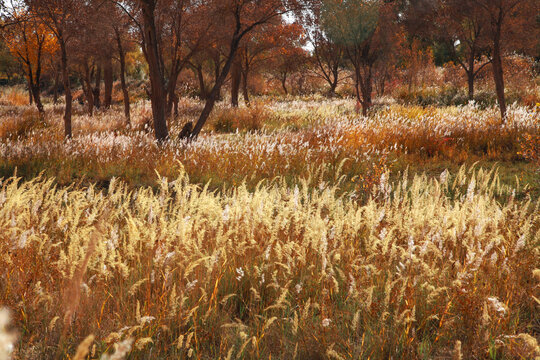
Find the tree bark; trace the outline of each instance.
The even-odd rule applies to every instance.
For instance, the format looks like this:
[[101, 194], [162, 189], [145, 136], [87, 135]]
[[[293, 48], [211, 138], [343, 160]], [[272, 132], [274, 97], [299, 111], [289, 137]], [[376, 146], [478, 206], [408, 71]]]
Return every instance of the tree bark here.
[[59, 73], [56, 69], [54, 75], [54, 80], [53, 99], [53, 103], [55, 106], [58, 102], [58, 95], [59, 77]]
[[202, 69], [202, 65], [198, 64], [195, 68], [196, 74], [198, 79], [200, 91], [199, 92], [199, 98], [203, 100], [206, 100], [207, 96], [208, 96], [206, 86]]
[[178, 102], [178, 97], [176, 94], [176, 88], [178, 76], [179, 74], [175, 70], [171, 71], [173, 72], [171, 79], [169, 79], [169, 81], [167, 89], [167, 104], [166, 115], [168, 118], [172, 114], [173, 106], [174, 104]]
[[467, 71], [467, 75], [468, 89], [468, 99], [470, 100], [474, 100], [474, 82], [475, 78], [474, 73]]
[[244, 100], [245, 104], [249, 106], [250, 104], [249, 92], [248, 85], [248, 72], [247, 70], [243, 72], [242, 77], [242, 87]]
[[189, 135], [191, 139], [195, 139], [198, 135], [206, 122], [214, 106], [216, 101], [219, 97], [221, 88], [231, 68], [232, 63], [235, 55], [238, 49], [241, 37], [235, 35], [233, 38], [228, 56], [224, 66], [219, 75], [216, 79], [216, 81], [202, 111], [200, 116], [191, 134]]
[[88, 115], [93, 116], [94, 101], [94, 97], [93, 90], [91, 82], [90, 68], [87, 63], [88, 62], [85, 62], [84, 67], [84, 80], [83, 78], [84, 86], [84, 91], [86, 98]]
[[360, 67], [362, 65], [357, 65], [355, 69], [355, 75], [356, 77], [355, 82], [355, 86], [357, 98], [362, 107], [362, 112], [363, 116], [367, 116], [368, 112], [372, 105], [372, 64], [370, 64], [366, 70], [364, 76]]
[[129, 93], [127, 87], [125, 76], [125, 67], [126, 69], [125, 60], [125, 55], [119, 30], [115, 28], [116, 39], [117, 43], [120, 65], [120, 76], [122, 91], [123, 93], [124, 111], [127, 126], [132, 122], [130, 120], [130, 104]]
[[99, 109], [101, 105], [100, 96], [101, 78], [102, 68], [101, 64], [98, 64], [95, 76], [95, 84], [93, 89], [92, 90], [94, 105], [95, 107]]
[[503, 124], [506, 122], [507, 112], [506, 102], [504, 90], [504, 83], [502, 62], [501, 47], [501, 38], [502, 16], [502, 11], [501, 11], [497, 22], [495, 25], [496, 27], [493, 40], [493, 57], [492, 66], [493, 74], [496, 90], [501, 116], [501, 121]]
[[240, 61], [234, 61], [231, 70], [231, 106], [234, 107], [238, 107], [239, 103], [238, 103], [241, 78], [241, 66], [239, 62]]
[[41, 101], [40, 94], [41, 91], [39, 83], [34, 83], [31, 90], [33, 98], [39, 113], [42, 114], [44, 113], [44, 109], [43, 105]]
[[104, 62], [104, 102], [103, 104], [104, 108], [109, 109], [111, 105], [112, 101], [113, 79], [113, 73], [112, 58], [111, 54], [108, 54]]
[[166, 111], [166, 91], [164, 81], [163, 70], [161, 66], [156, 27], [154, 18], [155, 6], [155, 1], [144, 1], [142, 4], [142, 9], [144, 24], [144, 45], [145, 49], [144, 53], [148, 62], [151, 91], [151, 99], [154, 128], [156, 140], [160, 143], [168, 140], [168, 132], [166, 119], [165, 115]]
[[330, 83], [330, 88], [328, 93], [328, 97], [332, 98], [336, 96], [336, 91], [338, 83], [338, 76], [339, 75], [335, 74], [333, 79]]
[[31, 75], [29, 75], [27, 80], [27, 84], [28, 96], [29, 105], [33, 105], [33, 100], [32, 87], [32, 80], [33, 82]]
[[68, 64], [66, 45], [61, 32], [58, 38], [60, 44], [61, 52], [61, 63], [62, 77], [63, 85], [65, 93], [65, 111], [64, 116], [65, 138], [72, 138], [72, 124], [71, 120], [72, 114], [72, 96], [69, 77]]
[[283, 77], [282, 75], [281, 82], [282, 88], [284, 91], [285, 95], [288, 95], [289, 93], [288, 88], [287, 90], [286, 83], [287, 77], [285, 74]]
[[468, 99], [473, 101], [474, 97], [474, 89], [475, 71], [474, 66], [475, 68], [475, 47], [473, 46], [470, 52], [470, 55], [468, 60], [469, 64], [469, 65], [468, 69], [465, 69], [466, 71], [468, 86]]

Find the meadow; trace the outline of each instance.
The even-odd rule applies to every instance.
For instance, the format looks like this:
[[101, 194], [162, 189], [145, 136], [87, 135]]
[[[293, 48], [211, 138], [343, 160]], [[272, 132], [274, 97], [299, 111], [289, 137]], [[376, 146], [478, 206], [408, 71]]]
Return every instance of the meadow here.
[[506, 125], [501, 125], [497, 108], [474, 105], [444, 107], [401, 105], [390, 99], [380, 99], [367, 118], [357, 114], [353, 100], [318, 97], [255, 97], [251, 106], [232, 110], [225, 103], [217, 106], [206, 132], [193, 142], [176, 140], [183, 123], [194, 120], [204, 104], [191, 98], [181, 98], [178, 116], [170, 122], [171, 140], [158, 146], [149, 127], [151, 105], [143, 100], [134, 105], [131, 126], [125, 125], [120, 106], [87, 117], [82, 107], [75, 106], [73, 138], [67, 141], [62, 137], [61, 105], [46, 104], [46, 116], [41, 116], [14, 91], [4, 91], [0, 101], [0, 306], [0, 359], [87, 359], [389, 359], [538, 359], [540, 287], [540, 106], [510, 105]]

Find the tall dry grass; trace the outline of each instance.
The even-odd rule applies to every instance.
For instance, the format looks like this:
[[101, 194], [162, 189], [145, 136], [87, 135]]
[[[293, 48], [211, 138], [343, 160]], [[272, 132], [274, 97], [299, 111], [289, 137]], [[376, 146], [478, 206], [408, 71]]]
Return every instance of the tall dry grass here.
[[23, 88], [24, 87], [18, 86], [13, 87], [4, 87], [0, 88], [0, 105], [7, 106], [24, 106], [29, 104], [29, 98], [28, 91]]
[[311, 187], [322, 174], [315, 172], [293, 189], [279, 179], [248, 191], [245, 184], [219, 194], [190, 183], [185, 173], [173, 181], [161, 178], [158, 192], [146, 187], [131, 191], [124, 183], [113, 181], [105, 192], [92, 187], [56, 188], [52, 179], [40, 178], [25, 183], [15, 178], [0, 182], [0, 295], [0, 303], [11, 308], [21, 339], [14, 345], [14, 359], [51, 358], [53, 354], [87, 354], [94, 359], [115, 350], [134, 359], [196, 358], [355, 359], [419, 358], [426, 359], [459, 356], [466, 358], [529, 358], [540, 355], [536, 341], [538, 318], [540, 207], [538, 199], [516, 202], [511, 188], [500, 184], [496, 170], [462, 170], [455, 174], [442, 173], [439, 180], [421, 175], [392, 184], [384, 174], [366, 203], [356, 201], [357, 193], [339, 194], [340, 182]]
[[[380, 169], [391, 168], [395, 160], [400, 160], [401, 171], [409, 164], [449, 162], [456, 164], [471, 163], [478, 161], [514, 163], [525, 160], [530, 161], [523, 153], [522, 139], [528, 134], [538, 134], [540, 130], [540, 113], [532, 109], [515, 106], [510, 107], [508, 124], [500, 126], [496, 109], [481, 110], [475, 106], [440, 108], [406, 107], [395, 105], [382, 108], [368, 118], [357, 116], [352, 105], [345, 100], [301, 100], [261, 102], [250, 108], [231, 110], [221, 105], [208, 126], [209, 130], [221, 122], [230, 125], [233, 132], [224, 134], [208, 131], [200, 136], [198, 141], [188, 144], [176, 140], [176, 136], [185, 122], [195, 120], [199, 102], [182, 98], [179, 118], [170, 120], [171, 140], [162, 147], [156, 146], [150, 127], [144, 125], [152, 118], [149, 103], [139, 103], [133, 107], [133, 127], [126, 127], [119, 108], [90, 117], [79, 114], [74, 116], [74, 139], [64, 142], [61, 115], [49, 110], [43, 122], [26, 122], [21, 120], [29, 117], [14, 114], [3, 116], [0, 125], [0, 156], [4, 159], [2, 173], [10, 177], [16, 169], [29, 178], [44, 170], [64, 185], [83, 179], [106, 184], [114, 175], [136, 185], [153, 185], [156, 179], [155, 170], [169, 177], [175, 177], [179, 170], [176, 164], [180, 161], [192, 180], [204, 184], [211, 180], [216, 187], [237, 185], [245, 179], [252, 188], [261, 180], [281, 176], [291, 179], [308, 176], [310, 169], [330, 164], [336, 169], [347, 158], [343, 171], [352, 179], [357, 178], [372, 182], [378, 180]], [[251, 131], [262, 123], [263, 127], [257, 131]]]

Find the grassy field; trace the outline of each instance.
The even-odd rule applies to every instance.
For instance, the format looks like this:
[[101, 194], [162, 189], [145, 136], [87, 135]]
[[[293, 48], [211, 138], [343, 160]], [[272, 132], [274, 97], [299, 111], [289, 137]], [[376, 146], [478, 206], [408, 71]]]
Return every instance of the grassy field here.
[[358, 116], [350, 99], [302, 98], [257, 98], [251, 107], [231, 110], [223, 103], [212, 116], [206, 132], [194, 143], [175, 141], [182, 124], [196, 118], [202, 103], [182, 98], [179, 117], [171, 121], [171, 141], [158, 148], [146, 124], [150, 118], [150, 105], [142, 102], [133, 107], [133, 126], [125, 127], [119, 106], [90, 118], [77, 107], [72, 141], [62, 139], [61, 106], [48, 105], [43, 119], [32, 109], [6, 98], [0, 112], [0, 268], [0, 304], [10, 311], [0, 311], [0, 359], [10, 343], [13, 358], [128, 359], [401, 359], [530, 359], [540, 356], [537, 339], [540, 335], [540, 190], [539, 155], [540, 108], [510, 107], [507, 125], [500, 126], [496, 109], [481, 109], [473, 105], [443, 108], [403, 106], [383, 100], [368, 118]]

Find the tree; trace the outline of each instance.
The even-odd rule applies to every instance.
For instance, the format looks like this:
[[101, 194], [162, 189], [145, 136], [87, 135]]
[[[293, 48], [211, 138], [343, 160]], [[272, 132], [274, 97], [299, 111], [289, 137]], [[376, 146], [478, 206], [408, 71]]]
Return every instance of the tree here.
[[306, 68], [309, 62], [309, 57], [305, 50], [299, 46], [289, 46], [285, 47], [276, 48], [272, 53], [271, 57], [272, 61], [269, 67], [269, 71], [272, 77], [279, 82], [285, 94], [289, 95], [289, 90], [287, 87], [287, 81], [293, 73]]
[[16, 2], [11, 2], [7, 15], [10, 19], [10, 25], [4, 28], [2, 34], [7, 45], [11, 52], [21, 63], [27, 79], [30, 99], [34, 101], [39, 112], [44, 114], [44, 108], [41, 101], [41, 78], [44, 60], [44, 56], [53, 54], [56, 50], [56, 42], [54, 36], [44, 24], [24, 7], [23, 4]]
[[[493, 76], [501, 115], [501, 122], [506, 122], [507, 110], [504, 88], [503, 65], [502, 58], [505, 52], [519, 50], [524, 51], [529, 50], [536, 45], [531, 39], [537, 39], [540, 35], [538, 23], [532, 14], [538, 14], [540, 11], [540, 2], [537, 0], [470, 0], [487, 20], [489, 24], [487, 28], [487, 37], [490, 43]], [[522, 35], [527, 33], [527, 37]]]
[[255, 0], [208, 0], [210, 11], [209, 18], [216, 19], [216, 25], [223, 29], [223, 33], [228, 40], [229, 44], [224, 64], [208, 97], [202, 112], [192, 131], [188, 136], [193, 139], [197, 137], [212, 111], [218, 96], [219, 92], [227, 77], [234, 61], [242, 39], [256, 28], [288, 13], [292, 11], [300, 11], [307, 0], [302, 1], [298, 0], [267, 0], [263, 1]]
[[478, 74], [484, 67], [488, 65], [491, 61], [484, 56], [488, 53], [487, 35], [487, 27], [489, 26], [483, 13], [474, 4], [467, 0], [441, 0], [440, 6], [437, 13], [438, 24], [439, 24], [438, 38], [450, 51], [453, 61], [461, 66], [467, 76], [468, 94], [470, 100], [474, 99], [474, 82]]
[[107, 17], [103, 11], [102, 3], [98, 4], [92, 1], [90, 1], [83, 5], [79, 5], [79, 10], [80, 17], [76, 29], [73, 29], [73, 37], [68, 49], [72, 55], [73, 68], [78, 70], [85, 97], [88, 114], [92, 116], [95, 107], [100, 108], [100, 88], [102, 67], [101, 66], [104, 48], [108, 47], [107, 40], [109, 28], [103, 25]]
[[0, 36], [0, 74], [2, 74], [7, 78], [7, 82], [11, 83], [12, 79], [17, 75], [19, 69], [19, 65], [17, 61], [13, 56], [4, 40]]
[[53, 33], [60, 48], [62, 78], [65, 95], [65, 107], [64, 118], [65, 138], [72, 138], [72, 128], [71, 124], [72, 110], [72, 97], [70, 80], [69, 76], [68, 49], [68, 45], [72, 37], [74, 30], [77, 26], [78, 12], [80, 3], [75, 0], [25, 0], [31, 13], [38, 17]]
[[429, 71], [433, 66], [433, 58], [432, 49], [428, 44], [424, 44], [417, 38], [408, 39], [404, 36], [401, 37], [400, 54], [400, 64], [403, 71], [404, 79], [407, 85], [408, 91], [409, 93], [416, 89], [420, 81], [422, 88], [424, 85], [424, 79], [426, 70]]
[[321, 21], [321, 4], [317, 2], [312, 5], [310, 11], [305, 12], [301, 18], [303, 24], [307, 35], [307, 39], [312, 48], [312, 59], [315, 66], [313, 72], [315, 76], [321, 78], [328, 83], [329, 87], [327, 94], [330, 98], [336, 96], [336, 89], [340, 81], [340, 72], [344, 69], [345, 61], [345, 55], [343, 47], [330, 40], [322, 28]]
[[[246, 104], [249, 104], [248, 78], [252, 72], [263, 66], [275, 67], [279, 75], [278, 77], [286, 93], [289, 93], [285, 85], [288, 75], [297, 69], [300, 61], [305, 61], [304, 52], [301, 48], [303, 44], [303, 27], [296, 23], [286, 23], [283, 18], [276, 18], [262, 25], [255, 29], [248, 35], [243, 40], [237, 54], [238, 58], [239, 72], [236, 76], [241, 75], [243, 93]], [[235, 88], [237, 97], [238, 86], [235, 86], [235, 77], [233, 72], [232, 98], [235, 99]]]
[[140, 45], [147, 63], [150, 82], [150, 89], [149, 93], [151, 101], [155, 136], [157, 141], [161, 143], [169, 138], [166, 120], [177, 98], [175, 94], [178, 76], [197, 49], [198, 39], [202, 39], [205, 35], [204, 29], [210, 25], [201, 16], [201, 11], [207, 7], [203, 2], [192, 0], [133, 0], [127, 3], [120, 1], [114, 1], [130, 18], [138, 31]]
[[124, 110], [124, 114], [127, 125], [130, 125], [131, 121], [130, 110], [130, 102], [129, 93], [126, 80], [126, 48], [130, 38], [129, 29], [129, 20], [125, 18], [125, 14], [115, 13], [115, 10], [111, 9], [115, 15], [116, 21], [111, 24], [114, 32], [114, 38], [116, 42], [117, 58], [120, 65], [120, 79], [123, 96]]
[[482, 69], [489, 64], [487, 33], [489, 23], [482, 9], [469, 0], [438, 0], [427, 3], [421, 0], [417, 0], [408, 4], [402, 20], [411, 36], [410, 43], [423, 40], [432, 44], [439, 54], [444, 53], [446, 57], [444, 62], [451, 61], [460, 66], [466, 74], [469, 94], [469, 100], [474, 98], [474, 81]]
[[343, 47], [346, 55], [354, 70], [355, 88], [357, 100], [362, 106], [363, 115], [366, 115], [372, 105], [373, 75], [375, 65], [384, 59], [383, 55], [389, 52], [396, 45], [396, 34], [400, 33], [395, 16], [394, 5], [383, 1], [353, 0], [324, 0], [321, 12], [323, 29], [331, 41]]

